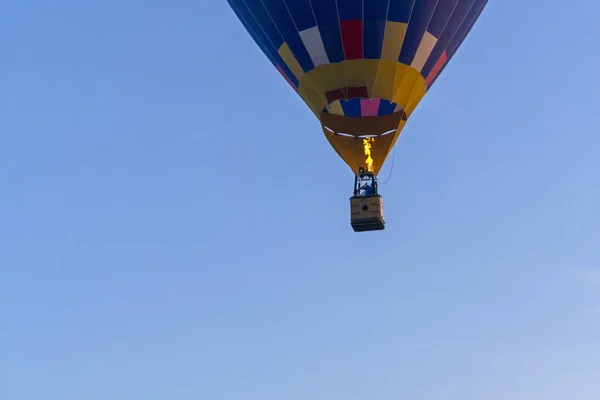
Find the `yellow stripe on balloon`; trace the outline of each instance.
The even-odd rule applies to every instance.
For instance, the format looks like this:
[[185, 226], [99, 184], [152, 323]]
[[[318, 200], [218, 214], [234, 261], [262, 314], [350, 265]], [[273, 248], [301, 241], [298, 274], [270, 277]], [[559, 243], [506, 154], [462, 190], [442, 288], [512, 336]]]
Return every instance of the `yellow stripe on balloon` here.
[[407, 24], [398, 22], [388, 21], [386, 22], [385, 31], [381, 59], [396, 62], [399, 58], [400, 52], [403, 44], [407, 29]]
[[293, 74], [294, 74], [298, 81], [305, 75], [304, 71], [291, 50], [285, 41], [278, 51], [279, 54]]
[[394, 79], [396, 71], [397, 61], [381, 60], [378, 67], [376, 78], [371, 91], [371, 96], [375, 98], [383, 98], [391, 101], [394, 93], [393, 89]]
[[329, 111], [333, 114], [340, 115], [344, 115], [344, 113], [340, 100], [335, 100], [337, 101], [332, 102], [329, 107]]

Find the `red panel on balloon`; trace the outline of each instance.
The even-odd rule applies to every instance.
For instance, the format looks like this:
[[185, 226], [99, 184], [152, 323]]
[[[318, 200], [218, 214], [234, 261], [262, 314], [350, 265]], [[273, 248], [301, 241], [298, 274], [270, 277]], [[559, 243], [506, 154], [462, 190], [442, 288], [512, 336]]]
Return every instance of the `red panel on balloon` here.
[[363, 20], [348, 20], [340, 22], [341, 34], [345, 57], [348, 60], [359, 59], [363, 58]]

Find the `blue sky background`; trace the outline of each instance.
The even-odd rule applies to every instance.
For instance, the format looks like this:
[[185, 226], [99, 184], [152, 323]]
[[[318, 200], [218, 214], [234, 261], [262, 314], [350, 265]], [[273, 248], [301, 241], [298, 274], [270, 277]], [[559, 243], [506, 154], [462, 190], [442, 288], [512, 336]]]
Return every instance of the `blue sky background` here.
[[414, 114], [397, 145], [392, 179], [382, 189], [386, 202], [387, 231], [364, 235], [353, 233], [348, 222], [352, 174], [327, 144], [316, 119], [255, 46], [225, 1], [105, 0], [101, 2], [6, 0], [0, 11], [0, 187], [0, 398], [10, 400], [270, 400], [391, 399], [446, 400], [597, 400], [600, 390], [600, 160], [598, 6], [593, 0], [491, 1], [471, 35]]

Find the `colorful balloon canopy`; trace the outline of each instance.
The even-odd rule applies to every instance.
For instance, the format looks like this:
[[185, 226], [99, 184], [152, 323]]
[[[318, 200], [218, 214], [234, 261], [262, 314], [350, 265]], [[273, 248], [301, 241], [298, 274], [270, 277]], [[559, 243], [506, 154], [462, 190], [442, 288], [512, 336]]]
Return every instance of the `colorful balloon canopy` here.
[[227, 0], [252, 37], [280, 73], [320, 120], [324, 134], [341, 158], [356, 172], [363, 168], [377, 174], [413, 111], [462, 43], [486, 5], [487, 0]]

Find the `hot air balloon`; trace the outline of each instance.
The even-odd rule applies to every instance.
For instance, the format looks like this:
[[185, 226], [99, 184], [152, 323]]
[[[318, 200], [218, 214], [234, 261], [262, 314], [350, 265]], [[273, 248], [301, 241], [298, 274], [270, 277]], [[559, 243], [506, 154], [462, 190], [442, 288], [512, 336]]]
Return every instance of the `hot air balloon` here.
[[385, 230], [383, 200], [378, 190], [377, 175], [412, 113], [463, 42], [485, 7], [487, 0], [227, 0], [231, 7], [254, 40], [274, 66], [320, 121], [322, 130], [329, 143], [355, 174], [353, 195], [350, 199], [351, 207], [351, 225], [356, 232]]

